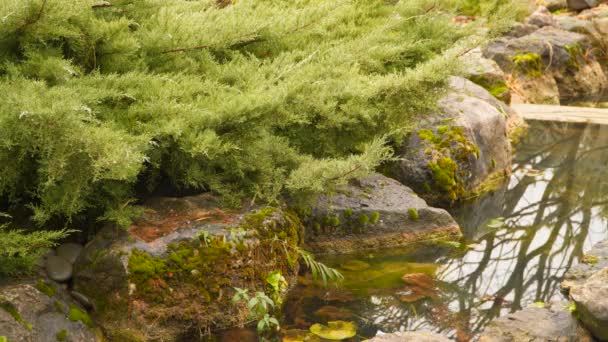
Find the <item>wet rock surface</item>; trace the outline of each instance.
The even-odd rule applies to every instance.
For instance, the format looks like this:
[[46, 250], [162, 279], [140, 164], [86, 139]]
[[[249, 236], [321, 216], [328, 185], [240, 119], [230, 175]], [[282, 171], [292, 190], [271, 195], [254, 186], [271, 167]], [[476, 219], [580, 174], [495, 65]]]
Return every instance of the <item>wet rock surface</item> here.
[[490, 178], [500, 178], [510, 171], [511, 163], [511, 145], [507, 135], [507, 122], [511, 116], [516, 115], [508, 106], [498, 100], [483, 88], [463, 78], [455, 77], [450, 79], [451, 91], [439, 101], [439, 115], [434, 116], [433, 121], [421, 123], [420, 128], [408, 137], [399, 154], [402, 159], [392, 172], [392, 176], [413, 189], [431, 205], [445, 205], [465, 197], [467, 192], [474, 191]]
[[107, 228], [86, 245], [75, 265], [74, 290], [87, 297], [94, 310], [94, 318], [112, 340], [194, 340], [201, 330], [238, 326], [247, 315], [246, 308], [229, 303], [235, 287], [262, 290], [266, 285], [263, 281], [270, 271], [279, 271], [290, 283], [298, 270], [296, 247], [300, 240], [301, 226], [296, 216], [277, 208], [249, 209], [230, 211], [221, 209], [216, 198], [208, 194], [179, 198], [155, 198], [146, 203], [144, 217], [127, 230]]
[[368, 340], [370, 342], [447, 342], [451, 340], [446, 337], [435, 333], [420, 331], [413, 331], [411, 332], [400, 332], [388, 334], [380, 335]]
[[574, 285], [570, 288], [570, 296], [576, 305], [577, 316], [586, 328], [598, 339], [602, 341], [608, 340], [608, 266], [595, 273], [582, 283]]
[[479, 339], [480, 342], [509, 342], [532, 341], [562, 341], [581, 342], [585, 341], [592, 342], [592, 340], [585, 330], [579, 328], [576, 320], [571, 313], [563, 308], [564, 304], [556, 304], [549, 308], [529, 307], [511, 314], [495, 319], [487, 326]]
[[348, 185], [340, 188], [332, 196], [321, 196], [313, 206], [307, 227], [306, 240], [306, 247], [312, 251], [320, 253], [349, 253], [366, 250], [399, 247], [418, 241], [440, 236], [447, 238], [460, 236], [459, 227], [447, 211], [429, 206], [409, 188], [392, 179], [379, 174], [374, 174], [370, 176], [352, 181]]
[[561, 288], [566, 291], [569, 291], [573, 286], [582, 284], [594, 274], [604, 268], [608, 267], [608, 240], [604, 240], [594, 245], [590, 251], [583, 256], [582, 260], [567, 271], [561, 284]]
[[45, 285], [54, 290], [43, 292], [36, 287], [40, 287], [33, 282], [0, 286], [0, 335], [4, 336], [11, 342], [51, 342], [62, 341], [85, 342], [102, 341], [92, 327], [83, 308], [68, 300], [67, 294], [58, 286], [51, 284]]

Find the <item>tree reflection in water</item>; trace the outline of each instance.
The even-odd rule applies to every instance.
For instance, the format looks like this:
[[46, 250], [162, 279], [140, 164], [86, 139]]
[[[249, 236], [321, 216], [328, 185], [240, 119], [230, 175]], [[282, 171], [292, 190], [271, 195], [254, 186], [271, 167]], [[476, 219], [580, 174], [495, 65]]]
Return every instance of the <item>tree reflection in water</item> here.
[[[511, 180], [505, 188], [459, 208], [455, 213], [471, 243], [467, 251], [457, 256], [435, 256], [433, 261], [443, 264], [437, 272], [441, 294], [436, 298], [408, 304], [399, 301], [397, 289], [367, 291], [354, 302], [334, 304], [354, 310], [365, 335], [374, 335], [377, 330], [390, 331], [420, 329], [438, 331], [462, 341], [472, 339], [494, 317], [515, 311], [538, 301], [547, 302], [565, 299], [558, 288], [564, 273], [595, 243], [607, 238], [608, 196], [608, 126], [580, 125], [532, 122], [527, 138], [518, 146]], [[501, 216], [505, 219], [505, 227], [488, 232], [487, 221]], [[299, 298], [299, 304], [306, 302], [306, 298]], [[314, 303], [306, 303], [308, 307], [315, 307]], [[316, 306], [329, 303], [316, 302]]]

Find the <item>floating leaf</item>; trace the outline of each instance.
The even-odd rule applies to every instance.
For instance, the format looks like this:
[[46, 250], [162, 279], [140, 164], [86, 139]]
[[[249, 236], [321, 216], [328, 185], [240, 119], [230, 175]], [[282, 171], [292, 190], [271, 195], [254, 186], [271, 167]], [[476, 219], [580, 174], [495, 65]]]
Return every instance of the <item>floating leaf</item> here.
[[340, 321], [329, 321], [327, 326], [320, 324], [315, 324], [310, 327], [310, 331], [314, 334], [322, 338], [330, 340], [335, 340], [337, 341], [350, 338], [356, 336], [357, 327], [354, 322]]
[[545, 307], [545, 303], [541, 301], [536, 301], [538, 302], [535, 302], [529, 305], [529, 307], [545, 308], [543, 307]]
[[503, 217], [499, 217], [489, 221], [486, 225], [488, 228], [495, 229], [499, 229], [504, 227], [505, 223], [505, 221]]

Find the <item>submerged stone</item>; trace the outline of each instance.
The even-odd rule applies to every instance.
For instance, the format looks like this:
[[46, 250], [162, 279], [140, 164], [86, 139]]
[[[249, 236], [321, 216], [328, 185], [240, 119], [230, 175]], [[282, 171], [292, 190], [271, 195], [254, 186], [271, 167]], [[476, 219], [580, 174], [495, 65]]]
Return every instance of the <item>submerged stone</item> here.
[[319, 324], [315, 324], [310, 327], [310, 331], [314, 334], [320, 337], [325, 339], [334, 341], [338, 341], [354, 337], [357, 332], [357, 326], [354, 322], [340, 321], [330, 321], [325, 325]]

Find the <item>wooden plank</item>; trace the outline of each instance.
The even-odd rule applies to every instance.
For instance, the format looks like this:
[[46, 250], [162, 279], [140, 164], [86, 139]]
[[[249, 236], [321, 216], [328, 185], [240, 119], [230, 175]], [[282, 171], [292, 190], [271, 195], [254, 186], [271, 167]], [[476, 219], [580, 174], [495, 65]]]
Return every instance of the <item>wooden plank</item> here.
[[557, 106], [553, 105], [515, 104], [510, 106], [519, 113], [525, 120], [530, 120], [554, 121], [580, 123], [599, 124], [604, 124], [608, 125], [608, 109], [584, 107]]

